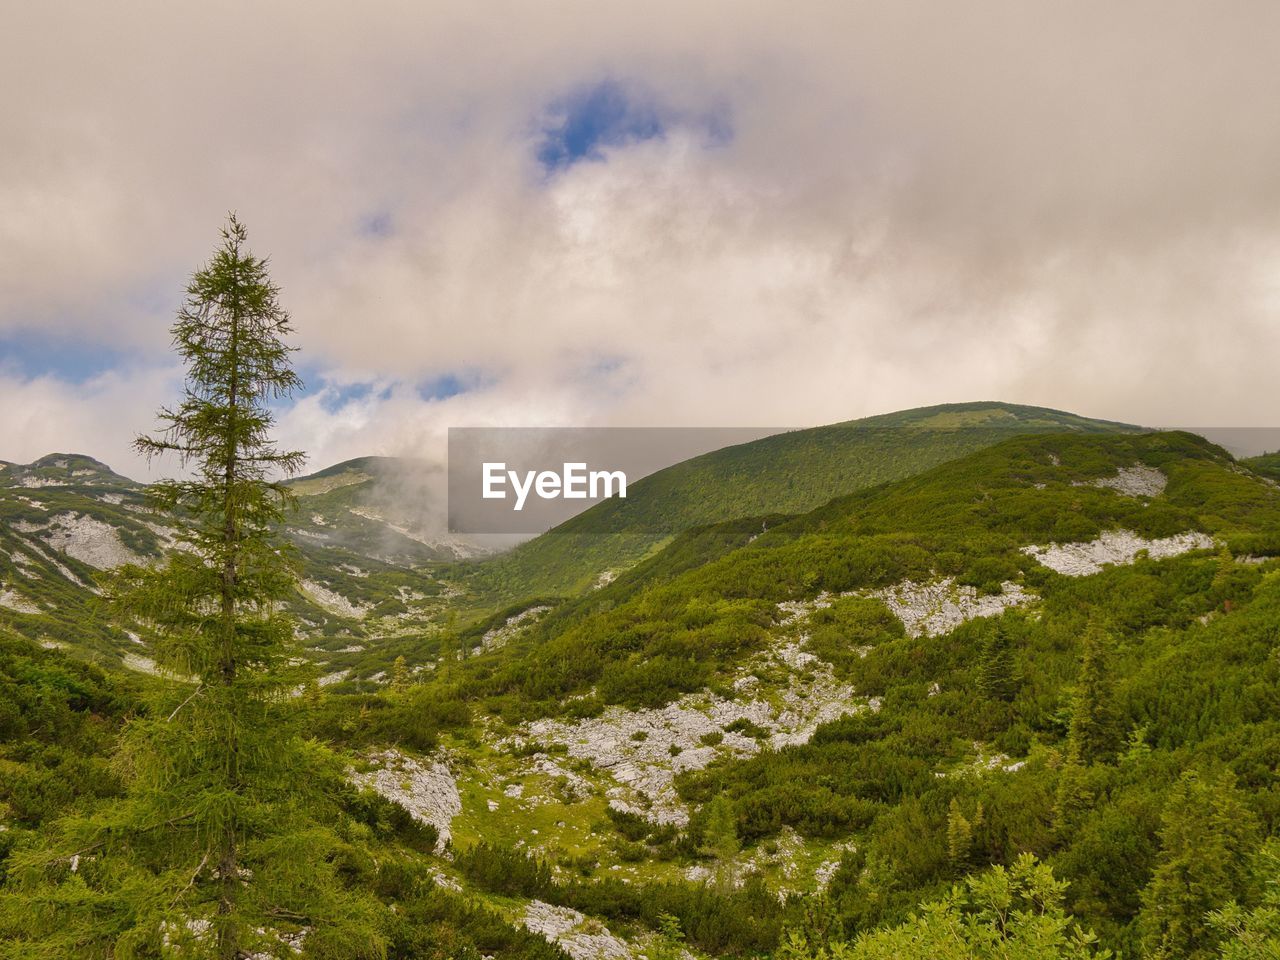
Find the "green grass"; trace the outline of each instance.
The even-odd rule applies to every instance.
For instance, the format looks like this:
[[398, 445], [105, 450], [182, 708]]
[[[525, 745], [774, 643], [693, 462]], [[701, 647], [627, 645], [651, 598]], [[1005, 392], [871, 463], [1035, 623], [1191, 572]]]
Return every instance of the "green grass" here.
[[[802, 516], [780, 522], [751, 542], [676, 573], [653, 559], [657, 577], [645, 579], [645, 568], [554, 612], [532, 628], [515, 651], [480, 659], [470, 666], [476, 692], [519, 713], [551, 709], [570, 695], [591, 690], [598, 701], [654, 706], [713, 681], [730, 664], [761, 646], [775, 618], [774, 605], [782, 601], [946, 576], [989, 593], [1010, 579], [1037, 590], [1056, 576], [1021, 550], [1029, 544], [1089, 540], [1109, 529], [1124, 528], [1153, 539], [1192, 530], [1216, 535], [1242, 554], [1280, 551], [1280, 492], [1237, 470], [1226, 452], [1188, 433], [1136, 435], [1051, 435], [1018, 437], [909, 479], [842, 497]], [[1138, 462], [1163, 469], [1170, 479], [1165, 493], [1151, 502], [1080, 484]], [[728, 546], [744, 531], [734, 524], [722, 536], [694, 535]]]
[[1061, 432], [1092, 434], [1136, 431], [1136, 427], [1041, 408], [990, 402], [936, 406], [782, 434], [718, 450], [662, 470], [630, 485], [627, 498], [607, 500], [506, 554], [474, 564], [467, 582], [479, 593], [496, 595], [501, 603], [532, 595], [570, 596], [590, 589], [605, 570], [617, 573], [656, 553], [674, 534], [709, 524], [779, 513], [799, 513], [815, 508], [839, 495], [907, 477], [1019, 434]]
[[1241, 464], [1259, 475], [1280, 482], [1280, 451], [1240, 460]]
[[[456, 849], [530, 850], [559, 868], [551, 890], [489, 890], [469, 879], [464, 897], [432, 893], [427, 867], [458, 876], [461, 868], [409, 850], [383, 827], [353, 845], [353, 881], [376, 886], [414, 930], [441, 929], [498, 956], [531, 947], [477, 908], [513, 921], [533, 894], [602, 917], [615, 932], [644, 933], [670, 912], [716, 954], [772, 950], [785, 923], [855, 934], [901, 920], [969, 874], [1031, 850], [1069, 883], [1066, 906], [1110, 947], [1141, 956], [1142, 903], [1157, 868], [1174, 854], [1160, 827], [1179, 778], [1190, 769], [1222, 784], [1249, 830], [1262, 837], [1280, 831], [1280, 659], [1280, 489], [1243, 470], [1220, 448], [1185, 433], [1133, 434], [1103, 426], [1064, 431], [1061, 423], [1029, 412], [1017, 423], [1046, 429], [989, 441], [904, 477], [847, 492], [796, 514], [733, 518], [693, 526], [660, 545], [607, 586], [566, 599], [499, 651], [441, 664], [408, 690], [375, 692], [365, 677], [403, 651], [412, 664], [428, 660], [537, 602], [532, 593], [447, 637], [435, 627], [450, 609], [478, 598], [449, 596], [438, 567], [415, 570], [332, 546], [302, 545], [307, 576], [387, 614], [360, 620], [330, 617], [311, 641], [330, 664], [354, 668], [358, 679], [323, 693], [313, 723], [315, 735], [356, 762], [363, 752], [391, 745], [423, 755], [442, 748], [459, 782], [464, 808], [453, 824]], [[500, 742], [533, 717], [589, 714], [607, 705], [658, 706], [707, 686], [725, 699], [737, 696], [729, 680], [747, 668], [760, 678], [750, 696], [777, 703], [792, 674], [780, 666], [759, 670], [750, 658], [781, 642], [802, 640], [862, 697], [880, 705], [823, 725], [808, 743], [717, 761], [676, 781], [693, 820], [678, 836], [651, 844], [636, 825], [605, 810], [612, 774], [553, 752], [555, 759], [594, 785], [590, 796], [572, 798]], [[19, 734], [2, 758], [40, 791], [55, 791], [63, 769], [86, 781], [83, 800], [112, 791], [102, 757], [129, 701], [101, 674], [48, 651], [0, 645], [0, 678], [25, 694], [7, 716]], [[881, 601], [857, 594], [784, 626], [777, 603], [947, 576], [987, 593], [1010, 579], [1037, 597], [1034, 604], [936, 636], [910, 637]], [[1155, 538], [1194, 529], [1209, 534], [1235, 554], [1274, 559], [1243, 563], [1215, 548], [1073, 578], [1051, 572], [1022, 551], [1027, 544], [1087, 540], [1117, 527]], [[1086, 800], [1072, 820], [1059, 822], [1058, 801], [1071, 755], [1070, 728], [1081, 688], [1083, 637], [1097, 633], [1104, 654], [1103, 716], [1113, 742], [1077, 772]], [[711, 798], [726, 797], [742, 849], [734, 864], [758, 867], [766, 895], [704, 888], [684, 878], [690, 866], [715, 867], [703, 843]], [[937, 409], [921, 417], [914, 458], [956, 452], [939, 441], [1004, 419], [991, 406]], [[92, 648], [96, 635], [69, 583], [40, 617], [1, 614], [20, 632], [59, 631]], [[1133, 498], [1087, 484], [1138, 463], [1161, 469], [1169, 483], [1158, 498]], [[70, 506], [92, 490], [1, 488], [0, 505], [13, 519], [27, 516], [26, 493]], [[1212, 898], [1257, 902], [1245, 858], [1226, 862]], [[779, 903], [773, 891], [816, 889], [815, 869], [841, 859], [826, 897]], [[387, 640], [401, 586], [423, 593], [417, 619]], [[953, 857], [947, 838], [955, 810], [974, 823], [968, 848]], [[42, 709], [72, 734], [67, 746], [39, 726]], [[1196, 825], [1195, 840], [1214, 850], [1212, 817]], [[511, 782], [524, 784], [525, 803], [504, 795]], [[354, 482], [326, 489], [320, 498], [359, 490]], [[335, 652], [354, 639], [371, 647], [360, 653]], [[56, 813], [68, 800], [50, 792], [46, 811]], [[32, 805], [46, 794], [23, 790], [18, 802]], [[298, 612], [320, 618], [320, 610], [299, 599]]]

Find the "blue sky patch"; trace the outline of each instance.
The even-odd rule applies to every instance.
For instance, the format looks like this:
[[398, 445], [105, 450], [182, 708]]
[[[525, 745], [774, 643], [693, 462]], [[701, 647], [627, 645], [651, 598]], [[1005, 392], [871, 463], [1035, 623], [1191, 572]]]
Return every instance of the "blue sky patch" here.
[[74, 338], [31, 331], [0, 334], [0, 370], [13, 372], [25, 379], [51, 377], [70, 383], [81, 384], [105, 373], [126, 368], [138, 359], [136, 352], [115, 349], [83, 337]]
[[448, 399], [452, 397], [486, 385], [488, 381], [478, 373], [450, 372], [416, 383], [415, 388], [418, 396], [425, 401], [438, 401]]
[[582, 87], [550, 104], [535, 150], [537, 160], [549, 175], [581, 161], [603, 161], [605, 149], [620, 147], [664, 137], [672, 126], [688, 126], [701, 129], [709, 145], [721, 145], [732, 138], [732, 129], [726, 109], [689, 117], [667, 108], [640, 87], [625, 85], [615, 80], [605, 81]]
[[[319, 398], [320, 407], [327, 413], [334, 414], [350, 403], [366, 400], [374, 394], [375, 384], [371, 382], [359, 382], [347, 384], [338, 384], [322, 382]], [[381, 393], [380, 399], [384, 399], [391, 392], [388, 386]]]

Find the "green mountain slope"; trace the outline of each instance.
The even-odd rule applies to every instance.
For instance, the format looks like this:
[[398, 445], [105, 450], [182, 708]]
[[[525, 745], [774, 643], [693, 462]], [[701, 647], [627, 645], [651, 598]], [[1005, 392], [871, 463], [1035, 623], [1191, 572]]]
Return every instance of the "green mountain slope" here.
[[1258, 456], [1242, 459], [1241, 464], [1256, 473], [1276, 481], [1280, 481], [1280, 452], [1273, 452]]
[[977, 402], [929, 407], [777, 435], [720, 450], [666, 468], [630, 485], [627, 498], [604, 501], [534, 540], [479, 565], [472, 577], [477, 589], [493, 591], [506, 600], [538, 595], [568, 596], [588, 589], [640, 560], [668, 538], [657, 530], [672, 533], [715, 522], [778, 513], [798, 513], [811, 509], [841, 494], [903, 478], [1019, 434], [1061, 432], [1088, 434], [1138, 431], [1137, 427], [1041, 408], [991, 402]]
[[92, 458], [70, 454], [52, 454], [27, 465], [5, 463], [0, 470], [0, 626], [8, 625], [43, 645], [72, 647], [87, 655], [120, 657], [137, 646], [126, 633], [108, 622], [98, 596], [104, 572], [126, 562], [140, 562], [159, 556], [171, 538], [172, 531], [156, 523], [145, 508], [145, 486], [118, 475]]
[[[616, 923], [665, 884], [693, 876], [754, 876], [771, 888], [806, 893], [827, 886], [821, 925], [844, 935], [899, 921], [969, 872], [1032, 852], [1068, 881], [1069, 911], [1127, 955], [1141, 955], [1174, 915], [1194, 945], [1214, 942], [1204, 914], [1233, 897], [1256, 903], [1249, 856], [1279, 825], [1280, 694], [1280, 491], [1211, 444], [1188, 434], [1017, 437], [908, 479], [837, 499], [734, 548], [743, 530], [730, 523], [689, 534], [668, 548], [687, 552], [645, 583], [618, 581], [560, 608], [455, 673], [451, 694], [482, 706], [488, 737], [461, 747], [458, 842], [506, 846], [458, 863], [469, 879], [489, 889], [563, 904]], [[698, 945], [712, 952], [768, 948], [767, 924], [789, 922], [756, 902], [740, 936], [707, 931]], [[557, 882], [521, 872], [526, 849], [564, 870]], [[1202, 900], [1179, 902], [1166, 877], [1204, 884]], [[707, 538], [721, 541], [705, 563], [688, 562]], [[1220, 851], [1206, 867], [1202, 848]]]
[[[597, 683], [605, 701], [647, 700], [700, 687], [715, 675], [719, 660], [748, 651], [774, 604], [829, 593], [884, 588], [905, 580], [945, 579], [986, 592], [998, 591], [1004, 581], [1024, 581], [1038, 587], [1048, 571], [1025, 547], [1092, 540], [1115, 528], [1152, 541], [1189, 533], [1225, 538], [1239, 553], [1272, 550], [1280, 524], [1280, 491], [1239, 468], [1224, 451], [1190, 434], [1088, 436], [1058, 435], [1016, 438], [912, 478], [839, 498], [811, 512], [780, 522], [748, 543], [667, 579], [619, 581], [552, 615], [528, 633], [529, 661], [517, 662], [508, 657], [504, 672], [529, 697], [554, 701]], [[1154, 471], [1164, 485], [1156, 497], [1128, 496], [1098, 482], [1122, 468]], [[693, 600], [714, 605], [715, 611], [691, 616], [686, 609]], [[714, 527], [732, 546], [734, 528]], [[656, 678], [648, 692], [645, 676]]]
[[[108, 616], [103, 596], [113, 570], [126, 563], [152, 563], [174, 546], [180, 530], [148, 509], [145, 485], [121, 476], [89, 457], [54, 453], [27, 465], [4, 463], [0, 468], [0, 626], [6, 625], [48, 647], [59, 646], [88, 658], [145, 672], [151, 670], [145, 624], [125, 631]], [[446, 586], [430, 572], [443, 560], [468, 555], [465, 546], [443, 538], [433, 539], [421, 519], [423, 472], [417, 464], [383, 458], [366, 458], [341, 464], [292, 482], [299, 504], [285, 531], [297, 550], [302, 587], [292, 605], [311, 655], [336, 679], [373, 644], [412, 633], [418, 647], [445, 606]]]
[[[780, 944], [789, 929], [815, 943], [892, 929], [966, 879], [1032, 854], [1068, 884], [1061, 896], [1065, 913], [1125, 955], [1215, 956], [1223, 937], [1205, 918], [1232, 899], [1253, 910], [1266, 894], [1264, 840], [1280, 830], [1280, 488], [1205, 440], [1188, 434], [1078, 431], [1013, 436], [895, 481], [848, 493], [800, 514], [734, 519], [689, 529], [602, 588], [530, 614], [528, 598], [477, 629], [479, 654], [460, 661], [451, 646], [376, 632], [384, 618], [310, 611], [312, 654], [332, 664], [402, 645], [407, 661], [389, 686], [336, 684], [305, 700], [312, 731], [364, 792], [345, 799], [352, 882], [376, 891], [396, 932], [391, 955], [557, 956], [587, 956], [808, 956]], [[43, 829], [40, 818], [76, 803], [109, 803], [116, 785], [102, 758], [128, 697], [121, 686], [17, 641], [0, 644], [0, 684], [23, 691], [0, 716], [0, 771], [17, 770], [14, 789], [0, 788], [0, 894], [8, 845]], [[303, 561], [314, 578], [327, 557], [336, 588], [380, 590], [423, 573], [329, 543]], [[323, 630], [332, 644], [368, 645], [364, 654], [316, 650]], [[73, 735], [64, 749], [42, 725], [46, 714]], [[471, 600], [439, 589], [430, 600], [442, 611]], [[357, 484], [321, 484], [304, 495], [321, 498]], [[65, 765], [78, 797], [55, 793]]]

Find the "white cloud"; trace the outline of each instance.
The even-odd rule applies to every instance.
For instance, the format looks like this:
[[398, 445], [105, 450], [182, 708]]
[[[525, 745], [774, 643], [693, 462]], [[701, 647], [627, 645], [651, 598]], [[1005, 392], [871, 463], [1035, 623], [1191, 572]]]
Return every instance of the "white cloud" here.
[[171, 368], [157, 368], [123, 373], [109, 372], [75, 385], [50, 377], [26, 378], [0, 369], [0, 410], [4, 419], [0, 434], [4, 440], [2, 460], [27, 463], [51, 452], [89, 453], [121, 472], [136, 479], [145, 479], [173, 471], [158, 463], [154, 471], [130, 449], [135, 435], [150, 431], [155, 425], [155, 412], [162, 403], [171, 401], [180, 383], [178, 370]]
[[[256, 249], [270, 253], [307, 362], [341, 382], [370, 380], [392, 389], [333, 409], [332, 397], [308, 396], [281, 420], [284, 439], [310, 449], [314, 466], [361, 453], [432, 453], [448, 425], [479, 422], [808, 424], [945, 400], [1002, 398], [1151, 423], [1267, 423], [1279, 329], [1273, 319], [1280, 272], [1280, 127], [1272, 115], [1280, 81], [1273, 45], [1280, 7], [1253, 2], [1231, 17], [1196, 2], [1080, 3], [1054, 10], [992, 0], [975, 9], [925, 3], [385, 4], [285, 4], [22, 6], [0, 45], [0, 121], [7, 133], [0, 174], [0, 333], [37, 328], [122, 344], [150, 357], [151, 373], [77, 386], [7, 375], [0, 455], [15, 460], [77, 446], [131, 469], [127, 443], [162, 399], [165, 329], [186, 275], [210, 252], [224, 211], [239, 210]], [[546, 177], [534, 159], [539, 116], [561, 93], [608, 76], [639, 82], [678, 117], [722, 110], [734, 136], [712, 147], [696, 123]], [[477, 373], [481, 387], [445, 401], [424, 401], [411, 385], [450, 372]], [[361, 227], [385, 217], [386, 235]]]

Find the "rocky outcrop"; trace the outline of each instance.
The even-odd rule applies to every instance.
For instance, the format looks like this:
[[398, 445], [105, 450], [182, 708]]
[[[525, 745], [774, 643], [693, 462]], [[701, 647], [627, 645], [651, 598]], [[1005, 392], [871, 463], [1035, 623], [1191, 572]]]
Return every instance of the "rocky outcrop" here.
[[357, 619], [363, 618], [371, 608], [367, 606], [356, 604], [340, 594], [313, 580], [303, 580], [300, 585], [305, 594], [317, 604], [328, 611], [348, 618]]
[[1108, 564], [1120, 565], [1132, 563], [1140, 553], [1145, 552], [1151, 559], [1165, 559], [1195, 550], [1212, 548], [1215, 542], [1207, 535], [1191, 531], [1163, 538], [1145, 539], [1130, 530], [1108, 531], [1091, 542], [1024, 546], [1023, 551], [1043, 565], [1066, 576], [1085, 576], [1098, 573]]
[[1113, 490], [1123, 495], [1134, 497], [1154, 497], [1160, 495], [1167, 485], [1168, 479], [1164, 473], [1158, 469], [1141, 464], [1119, 468], [1115, 476], [1102, 478], [1075, 485], [1090, 486]]
[[2, 589], [0, 593], [0, 607], [4, 607], [19, 613], [30, 614], [36, 614], [41, 612], [40, 608], [34, 603], [22, 595], [11, 589]]
[[103, 570], [112, 569], [126, 564], [143, 562], [142, 558], [124, 546], [116, 529], [110, 524], [85, 514], [69, 512], [55, 515], [46, 523], [14, 523], [13, 527], [21, 532], [34, 533], [51, 548], [97, 569]]
[[421, 762], [391, 749], [366, 757], [373, 769], [367, 772], [352, 771], [349, 778], [355, 784], [370, 788], [385, 798], [402, 806], [415, 818], [434, 827], [438, 834], [437, 852], [442, 852], [451, 836], [451, 822], [462, 810], [461, 798], [454, 777], [443, 761]]
[[558, 907], [535, 899], [526, 906], [523, 921], [527, 929], [558, 945], [574, 960], [630, 960], [634, 955], [628, 944], [613, 934], [602, 924], [570, 908]]
[[[755, 674], [745, 674], [733, 685], [740, 694], [731, 700], [706, 691], [685, 696], [663, 707], [639, 710], [611, 707], [598, 717], [575, 721], [544, 719], [529, 724], [513, 744], [554, 743], [564, 747], [570, 756], [587, 762], [616, 782], [606, 793], [614, 806], [644, 815], [657, 822], [684, 825], [689, 817], [674, 788], [674, 778], [681, 772], [704, 768], [720, 754], [753, 755], [765, 745], [779, 747], [807, 742], [818, 726], [842, 715], [876, 706], [833, 677], [831, 666], [791, 642], [778, 644], [750, 668], [759, 669], [785, 667], [789, 673], [786, 686], [768, 693], [760, 692]], [[552, 772], [547, 754], [539, 753], [533, 756], [533, 771], [580, 779], [557, 765]], [[727, 729], [738, 721], [739, 730]], [[573, 782], [576, 793], [582, 785]]]
[[1036, 599], [1017, 584], [1007, 581], [999, 594], [979, 595], [975, 588], [956, 584], [953, 579], [947, 578], [931, 583], [922, 583], [906, 580], [892, 587], [870, 592], [866, 595], [880, 600], [902, 621], [907, 633], [912, 637], [944, 635], [968, 620], [981, 617], [997, 616], [1007, 609], [1026, 604]]
[[504, 646], [522, 630], [533, 623], [552, 608], [546, 605], [539, 605], [524, 610], [507, 618], [504, 623], [487, 631], [482, 637], [481, 644], [484, 650], [493, 650]]

